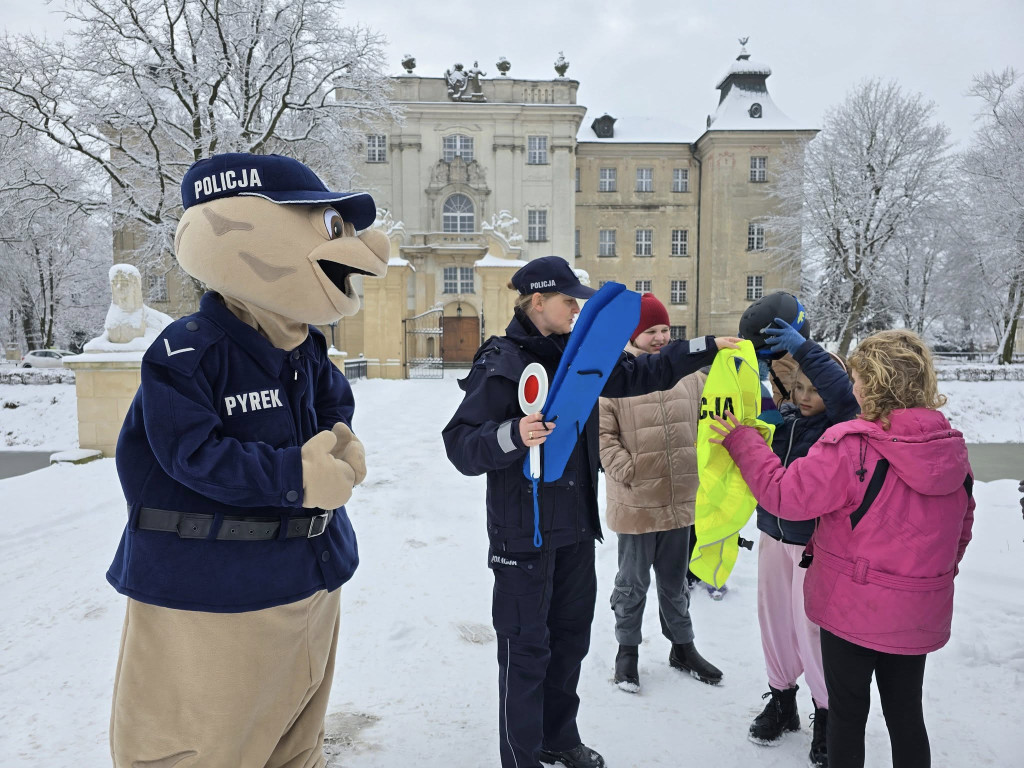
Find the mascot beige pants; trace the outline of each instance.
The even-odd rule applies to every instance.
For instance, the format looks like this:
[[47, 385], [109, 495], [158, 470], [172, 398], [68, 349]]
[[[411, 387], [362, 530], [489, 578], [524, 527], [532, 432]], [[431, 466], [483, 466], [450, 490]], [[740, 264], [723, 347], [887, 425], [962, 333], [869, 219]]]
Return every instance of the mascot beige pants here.
[[340, 589], [330, 593], [322, 591], [295, 603], [245, 613], [215, 613], [169, 609], [128, 599], [114, 689], [110, 734], [114, 768], [322, 768], [325, 714], [333, 676], [340, 618]]

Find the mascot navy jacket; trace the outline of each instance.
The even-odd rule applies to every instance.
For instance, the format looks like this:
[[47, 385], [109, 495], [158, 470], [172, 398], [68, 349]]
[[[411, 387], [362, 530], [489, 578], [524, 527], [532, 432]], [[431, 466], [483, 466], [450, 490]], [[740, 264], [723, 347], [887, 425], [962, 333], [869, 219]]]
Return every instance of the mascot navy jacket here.
[[[301, 346], [289, 352], [276, 348], [253, 328], [236, 318], [214, 292], [203, 295], [198, 312], [171, 323], [145, 352], [141, 369], [141, 382], [119, 436], [115, 460], [128, 506], [128, 521], [107, 578], [119, 592], [140, 601], [171, 608], [220, 612], [250, 611], [301, 600], [319, 590], [337, 588], [351, 577], [358, 563], [356, 538], [344, 508], [337, 509], [323, 534], [312, 538], [285, 538], [288, 519], [315, 515], [321, 510], [304, 508], [300, 446], [311, 437], [341, 421], [351, 426], [354, 403], [348, 380], [328, 358], [325, 337], [313, 327]], [[206, 539], [180, 538], [176, 532], [139, 529], [139, 514], [142, 507], [215, 516]], [[224, 517], [265, 518], [281, 521], [278, 538], [252, 541], [217, 540]]]
[[[533, 552], [534, 518], [532, 483], [524, 474], [523, 465], [528, 452], [517, 430], [521, 412], [518, 402], [518, 382], [527, 363], [541, 362], [552, 381], [569, 335], [542, 336], [525, 314], [517, 310], [503, 337], [492, 337], [478, 350], [471, 371], [459, 384], [465, 392], [464, 399], [442, 434], [449, 460], [463, 475], [487, 474], [487, 527], [492, 551]], [[599, 456], [598, 413], [596, 402], [559, 480], [540, 483], [539, 505], [544, 548], [555, 548], [602, 537], [597, 498]], [[659, 354], [636, 357], [624, 352], [608, 379], [601, 395], [611, 397], [627, 397], [671, 388], [678, 380], [712, 363], [717, 352], [713, 335], [690, 341], [677, 341], [665, 346]], [[556, 429], [572, 427], [556, 423]]]

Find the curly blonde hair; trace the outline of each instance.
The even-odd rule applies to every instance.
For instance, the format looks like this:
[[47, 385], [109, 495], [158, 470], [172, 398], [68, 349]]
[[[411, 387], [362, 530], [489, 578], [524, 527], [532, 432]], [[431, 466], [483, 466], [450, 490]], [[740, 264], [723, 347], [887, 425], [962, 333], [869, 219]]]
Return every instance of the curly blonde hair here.
[[863, 340], [849, 357], [849, 367], [860, 378], [861, 418], [872, 421], [879, 421], [886, 430], [890, 429], [889, 415], [894, 409], [915, 408], [938, 409], [946, 403], [946, 397], [938, 392], [937, 377], [931, 352], [921, 337], [911, 331], [902, 329], [879, 332]]

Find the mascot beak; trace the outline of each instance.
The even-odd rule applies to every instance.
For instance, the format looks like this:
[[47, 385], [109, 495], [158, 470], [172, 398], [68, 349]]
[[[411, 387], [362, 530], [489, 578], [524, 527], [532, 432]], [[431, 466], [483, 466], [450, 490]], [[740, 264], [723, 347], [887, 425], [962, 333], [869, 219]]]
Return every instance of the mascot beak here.
[[325, 244], [315, 249], [310, 255], [310, 259], [318, 268], [322, 276], [321, 282], [327, 281], [350, 299], [355, 299], [356, 295], [350, 280], [351, 275], [357, 274], [380, 278], [386, 274], [390, 249], [390, 240], [379, 230], [367, 230], [357, 237], [345, 237]]

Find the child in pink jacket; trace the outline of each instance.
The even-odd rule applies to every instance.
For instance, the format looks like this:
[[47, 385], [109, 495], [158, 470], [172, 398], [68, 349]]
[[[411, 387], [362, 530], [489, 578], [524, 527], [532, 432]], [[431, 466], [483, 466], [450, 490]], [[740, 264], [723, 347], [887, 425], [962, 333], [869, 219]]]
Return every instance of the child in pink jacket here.
[[894, 768], [928, 768], [931, 754], [922, 712], [922, 688], [926, 654], [943, 647], [949, 639], [953, 604], [953, 580], [970, 538], [973, 520], [972, 475], [964, 439], [937, 409], [943, 405], [930, 353], [921, 338], [908, 330], [881, 331], [863, 341], [850, 357], [854, 395], [862, 408], [860, 418], [829, 428], [806, 456], [785, 467], [753, 428], [739, 426], [731, 414], [717, 420], [723, 444], [736, 462], [756, 499], [767, 510], [786, 520], [820, 519], [808, 548], [813, 557], [804, 585], [806, 615], [821, 628], [821, 646], [829, 705], [827, 744], [830, 768], [862, 767], [872, 674], [876, 679], [892, 747]]

